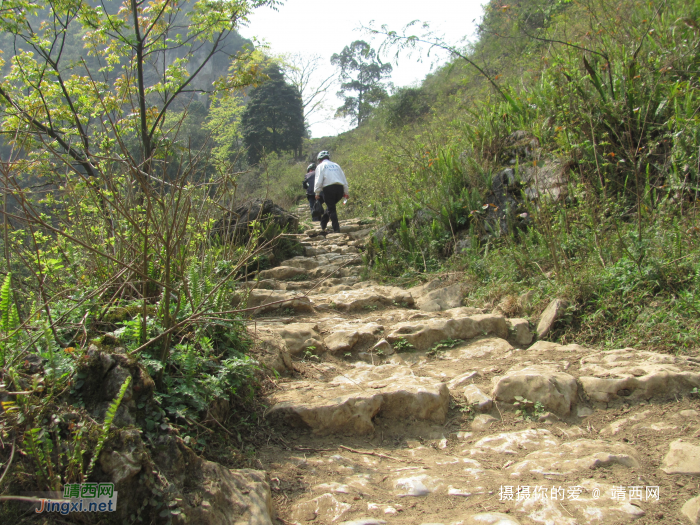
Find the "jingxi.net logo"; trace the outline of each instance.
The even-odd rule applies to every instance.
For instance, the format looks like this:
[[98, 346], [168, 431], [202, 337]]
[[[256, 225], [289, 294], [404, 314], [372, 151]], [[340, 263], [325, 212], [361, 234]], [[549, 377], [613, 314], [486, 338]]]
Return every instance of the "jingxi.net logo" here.
[[80, 484], [65, 484], [62, 499], [41, 498], [35, 509], [35, 513], [57, 512], [63, 515], [75, 512], [113, 512], [116, 510], [118, 493], [114, 489], [114, 483], [84, 483]]

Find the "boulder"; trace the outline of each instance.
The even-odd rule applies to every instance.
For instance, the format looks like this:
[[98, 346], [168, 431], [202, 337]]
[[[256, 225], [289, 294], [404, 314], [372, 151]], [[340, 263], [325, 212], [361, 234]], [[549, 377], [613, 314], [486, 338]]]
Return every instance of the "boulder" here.
[[633, 349], [621, 349], [612, 351], [593, 353], [581, 359], [580, 375], [579, 380], [585, 393], [593, 403], [606, 406], [617, 401], [631, 402], [636, 401], [647, 401], [655, 397], [663, 398], [675, 395], [686, 395], [695, 388], [700, 388], [700, 366], [693, 358], [648, 352], [637, 351]]
[[332, 333], [325, 337], [325, 342], [330, 352], [335, 353], [351, 351], [356, 346], [364, 348], [375, 343], [378, 338], [385, 328], [377, 323], [368, 323], [363, 325], [351, 324], [346, 324], [336, 325]]
[[568, 303], [561, 299], [555, 299], [551, 301], [542, 314], [537, 327], [537, 336], [541, 339], [550, 333], [555, 323], [561, 316], [568, 305]]
[[309, 298], [294, 292], [286, 292], [269, 290], [251, 290], [248, 295], [247, 308], [253, 308], [253, 314], [259, 314], [279, 309], [291, 308], [296, 312], [313, 312], [313, 308]]
[[471, 383], [473, 383], [474, 379], [479, 377], [479, 373], [475, 371], [470, 371], [453, 378], [447, 384], [448, 388], [451, 392], [456, 390], [459, 388]]
[[389, 342], [384, 339], [379, 340], [372, 348], [371, 353], [382, 355], [382, 354], [386, 356], [394, 354], [393, 348]]
[[532, 341], [533, 337], [529, 327], [529, 322], [525, 319], [513, 318], [515, 319], [508, 319], [507, 321], [511, 335], [510, 339], [518, 345], [523, 346], [529, 345]]
[[306, 271], [300, 268], [285, 266], [278, 266], [268, 270], [263, 270], [258, 273], [258, 278], [261, 280], [269, 279], [282, 280], [290, 279], [302, 275], [306, 275]]
[[348, 237], [353, 240], [359, 240], [367, 238], [372, 233], [372, 229], [370, 228], [366, 228], [368, 229], [364, 229], [348, 233]]
[[404, 339], [418, 350], [426, 350], [432, 348], [437, 343], [446, 339], [460, 339], [465, 340], [473, 338], [479, 335], [493, 334], [503, 338], [507, 337], [508, 328], [504, 317], [486, 314], [466, 317], [449, 319], [441, 318], [420, 320], [398, 323], [394, 326], [392, 332], [387, 336], [387, 340], [393, 344], [398, 341]]
[[372, 433], [374, 428], [372, 420], [379, 412], [385, 418], [406, 420], [412, 418], [440, 423], [444, 423], [449, 405], [449, 392], [445, 384], [434, 379], [414, 376], [410, 367], [390, 364], [375, 366], [359, 363], [355, 368], [327, 383], [317, 383], [302, 381], [283, 383], [273, 397], [274, 405], [270, 412], [270, 417], [283, 420], [292, 426], [312, 429], [315, 433], [322, 434], [337, 432], [356, 435]]
[[[436, 289], [424, 286], [411, 289], [411, 294], [416, 300], [416, 304], [420, 310], [431, 312], [438, 311], [461, 307], [464, 296], [464, 285], [457, 283], [449, 286]], [[427, 284], [432, 286], [432, 283]]]
[[464, 389], [464, 395], [468, 404], [474, 408], [478, 412], [487, 412], [492, 408], [493, 400], [485, 394], [475, 385], [471, 384]]
[[485, 414], [480, 414], [472, 420], [470, 428], [474, 431], [481, 432], [485, 431], [489, 429], [491, 425], [498, 421], [498, 419], [492, 416]]
[[247, 240], [252, 221], [261, 221], [265, 223], [273, 223], [289, 232], [295, 232], [298, 227], [298, 218], [285, 210], [268, 199], [262, 199], [258, 198], [240, 205], [229, 212], [215, 223], [210, 234], [229, 240]]
[[681, 510], [682, 515], [686, 517], [693, 525], [700, 525], [700, 496], [697, 496], [686, 501]]
[[285, 348], [290, 355], [294, 356], [303, 355], [307, 350], [315, 354], [319, 354], [325, 351], [325, 345], [318, 330], [318, 325], [311, 323], [294, 323], [275, 330], [278, 335], [280, 336], [284, 343]]
[[700, 446], [690, 444], [681, 440], [677, 440], [669, 444], [669, 451], [663, 460], [661, 470], [668, 474], [700, 475]]
[[592, 470], [597, 468], [618, 465], [629, 468], [639, 468], [638, 454], [632, 447], [619, 443], [611, 443], [599, 440], [580, 439], [574, 442], [564, 443], [555, 448], [539, 450], [528, 454], [525, 459], [510, 466], [507, 469], [511, 476], [518, 477], [522, 475], [535, 474], [542, 476], [566, 476], [575, 472]]
[[506, 375], [494, 378], [493, 399], [511, 404], [516, 401], [516, 396], [524, 398], [535, 403], [539, 402], [548, 410], [563, 416], [568, 416], [577, 397], [577, 386], [576, 379], [572, 376], [547, 366], [533, 366], [510, 372]]
[[326, 304], [340, 311], [351, 312], [355, 312], [379, 307], [394, 306], [399, 306], [408, 307], [413, 306], [413, 298], [410, 293], [402, 289], [394, 287], [378, 286], [370, 286], [363, 288], [346, 290], [331, 294], [316, 294], [313, 299], [315, 304]]
[[160, 476], [165, 477], [170, 485], [167, 491], [172, 495], [173, 499], [180, 500], [178, 506], [182, 513], [172, 516], [174, 524], [193, 523], [208, 525], [225, 525], [233, 523], [244, 523], [254, 525], [272, 525], [273, 512], [270, 489], [264, 472], [247, 469], [234, 470], [226, 468], [219, 464], [200, 458], [177, 437], [169, 435], [161, 435], [154, 448], [153, 460], [160, 472]]
[[[518, 515], [522, 515], [526, 523], [536, 523], [564, 525], [589, 524], [613, 524], [617, 525], [633, 521], [645, 515], [645, 511], [638, 505], [633, 504], [625, 499], [614, 499], [608, 496], [612, 493], [613, 485], [600, 483], [592, 479], [581, 479], [569, 482], [559, 498], [541, 497], [515, 498], [515, 509]], [[578, 489], [575, 499], [570, 491], [572, 487]], [[585, 520], [576, 520], [571, 516], [585, 516]], [[559, 500], [566, 499], [566, 506]]]
[[323, 494], [321, 496], [295, 504], [292, 510], [292, 518], [297, 523], [301, 522], [306, 523], [312, 521], [318, 523], [333, 523], [342, 519], [351, 510], [351, 505], [345, 503], [337, 499], [331, 494]]
[[104, 473], [107, 474], [112, 482], [120, 486], [129, 481], [135, 476], [140, 473], [148, 461], [148, 453], [137, 429], [130, 429], [120, 432], [116, 438], [109, 441], [107, 446], [103, 449], [99, 457], [99, 463]]
[[511, 516], [510, 515], [496, 512], [487, 512], [485, 513], [473, 514], [464, 521], [464, 525], [520, 525], [520, 522]]
[[548, 199], [555, 201], [565, 198], [568, 194], [568, 180], [567, 174], [568, 165], [559, 160], [552, 160], [540, 161], [536, 165], [528, 166], [521, 166], [520, 173], [522, 182], [526, 185], [525, 192], [529, 200]]
[[516, 455], [545, 448], [549, 449], [559, 445], [559, 441], [549, 430], [541, 429], [528, 429], [526, 430], [502, 433], [485, 437], [476, 442], [469, 450], [471, 455], [488, 454], [498, 453], [496, 454]]
[[351, 330], [339, 330], [334, 332], [325, 338], [325, 343], [331, 353], [346, 352], [352, 349], [359, 339], [359, 335], [357, 331]]

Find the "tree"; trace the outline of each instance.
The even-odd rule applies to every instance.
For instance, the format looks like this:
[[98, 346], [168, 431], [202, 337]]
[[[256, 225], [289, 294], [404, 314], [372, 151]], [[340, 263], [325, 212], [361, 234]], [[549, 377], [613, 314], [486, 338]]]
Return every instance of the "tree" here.
[[[18, 274], [36, 279], [29, 297], [36, 297], [37, 308], [27, 306], [22, 313], [29, 325], [37, 320], [37, 312], [44, 312], [58, 346], [67, 346], [80, 336], [79, 331], [61, 335], [53, 307], [67, 308], [63, 289], [82, 290], [72, 298], [69, 311], [86, 309], [80, 325], [82, 332], [89, 320], [100, 322], [110, 306], [126, 298], [141, 303], [136, 352], [147, 352], [166, 366], [173, 339], [185, 329], [195, 330], [205, 312], [210, 310], [212, 296], [225, 288], [233, 273], [227, 273], [204, 295], [189, 285], [208, 249], [204, 227], [213, 221], [212, 212], [228, 203], [229, 180], [201, 181], [206, 161], [204, 150], [196, 151], [181, 138], [204, 121], [204, 107], [197, 102], [199, 95], [233, 91], [253, 84], [260, 76], [259, 62], [250, 59], [254, 51], [227, 49], [226, 43], [255, 7], [277, 4], [276, 0], [211, 1], [207, 0], [127, 0], [104, 3], [82, 0], [11, 0], [0, 11], [0, 32], [12, 41], [13, 54], [0, 80], [1, 125], [11, 150], [0, 164], [4, 192], [16, 199], [18, 212], [10, 213], [4, 205], [7, 271], [17, 266]], [[223, 54], [232, 67], [216, 81], [201, 81], [207, 65]], [[90, 311], [95, 297], [108, 299], [102, 313]], [[37, 180], [51, 191], [33, 192], [26, 181]], [[37, 340], [28, 329], [30, 348]], [[179, 111], [182, 118], [169, 117]], [[12, 226], [16, 239], [8, 234]]]
[[[336, 116], [350, 116], [358, 126], [362, 124], [376, 105], [388, 95], [381, 80], [389, 76], [393, 69], [390, 63], [382, 63], [379, 59], [375, 50], [371, 48], [367, 42], [359, 40], [345, 47], [341, 53], [332, 55], [330, 62], [340, 68], [340, 76], [343, 81], [338, 96], [344, 99], [344, 104], [336, 111]], [[355, 93], [354, 97], [347, 93]]]
[[292, 151], [296, 156], [300, 156], [303, 137], [306, 133], [301, 95], [298, 90], [286, 82], [279, 66], [271, 62], [263, 72], [270, 78], [251, 91], [250, 100], [243, 114], [241, 121], [245, 145], [248, 149], [248, 159], [251, 164], [258, 163], [265, 152], [275, 152]]
[[321, 74], [324, 59], [319, 55], [306, 56], [298, 53], [284, 57], [284, 72], [289, 81], [301, 94], [305, 121], [308, 127], [315, 122], [310, 120], [311, 115], [325, 108], [325, 97], [336, 76], [335, 71]]

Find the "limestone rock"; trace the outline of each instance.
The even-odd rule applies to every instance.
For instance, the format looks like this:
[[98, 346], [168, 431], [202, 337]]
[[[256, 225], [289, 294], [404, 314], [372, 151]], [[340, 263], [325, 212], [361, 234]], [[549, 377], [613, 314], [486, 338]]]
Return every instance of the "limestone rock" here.
[[504, 376], [494, 378], [493, 398], [507, 403], [512, 403], [516, 401], [516, 395], [533, 402], [539, 402], [547, 409], [560, 415], [567, 416], [570, 412], [573, 404], [576, 400], [577, 388], [576, 379], [570, 375], [545, 366], [533, 366], [512, 372]]
[[383, 331], [383, 326], [376, 323], [358, 324], [343, 324], [334, 326], [333, 332], [329, 335], [325, 337], [325, 342], [329, 350], [334, 353], [345, 352], [352, 350], [355, 346], [366, 347], [374, 343]]
[[518, 302], [522, 310], [528, 315], [532, 309], [532, 303], [535, 295], [534, 290], [530, 290], [518, 296]]
[[147, 462], [147, 452], [141, 439], [138, 430], [133, 429], [122, 431], [119, 437], [120, 446], [115, 446], [112, 444], [102, 451], [99, 458], [99, 463], [103, 471], [108, 475], [110, 479], [115, 485], [119, 485], [129, 480], [139, 473]]
[[360, 337], [357, 331], [347, 330], [339, 330], [324, 338], [325, 343], [331, 353], [342, 352], [350, 351]]
[[268, 199], [262, 199], [258, 198], [241, 205], [228, 212], [226, 216], [217, 221], [212, 228], [212, 235], [218, 235], [229, 240], [242, 240], [248, 238], [250, 228], [253, 221], [272, 222], [289, 231], [295, 231], [298, 227], [298, 218], [285, 210]]
[[296, 277], [300, 275], [306, 275], [306, 271], [300, 268], [288, 266], [278, 266], [271, 269], [263, 270], [258, 273], [258, 278], [261, 280], [269, 279], [284, 280]]
[[444, 314], [450, 317], [455, 318], [460, 318], [469, 316], [480, 315], [484, 314], [485, 312], [482, 308], [466, 307], [459, 307], [457, 308], [453, 308], [444, 311]]
[[591, 350], [577, 344], [561, 345], [556, 343], [545, 341], [537, 341], [527, 349], [531, 351], [546, 352], [551, 351], [562, 352], [591, 353]]
[[670, 444], [669, 451], [663, 460], [661, 468], [665, 473], [670, 474], [700, 475], [700, 446], [690, 444], [681, 440], [676, 440]]
[[317, 324], [311, 323], [295, 323], [284, 326], [276, 331], [283, 341], [287, 351], [290, 355], [295, 356], [303, 354], [308, 350], [315, 354], [321, 354], [325, 349], [324, 342], [319, 333]]
[[454, 378], [448, 382], [448, 388], [451, 392], [455, 391], [459, 388], [471, 383], [472, 383], [475, 378], [479, 377], [479, 373], [475, 371], [471, 371], [460, 375]]
[[485, 437], [476, 442], [469, 450], [471, 455], [500, 453], [499, 454], [515, 455], [544, 448], [551, 448], [559, 445], [559, 441], [550, 431], [543, 429], [528, 429], [526, 430], [502, 433]]
[[219, 464], [201, 459], [178, 438], [163, 435], [156, 444], [153, 460], [158, 467], [162, 476], [165, 476], [171, 485], [168, 491], [176, 495], [180, 495], [182, 513], [173, 520], [175, 524], [194, 523], [208, 525], [224, 525], [234, 523], [244, 523], [254, 525], [272, 525], [273, 510], [270, 489], [264, 472], [247, 469], [234, 470], [226, 468]]
[[700, 371], [696, 362], [692, 358], [647, 352], [637, 351], [633, 349], [623, 349], [606, 352], [593, 353], [581, 359], [580, 375], [579, 380], [585, 392], [594, 403], [607, 404], [620, 400], [627, 402], [643, 400], [647, 401], [654, 397], [670, 397], [676, 394], [683, 395], [700, 386]]
[[464, 390], [464, 395], [467, 400], [468, 404], [472, 406], [477, 412], [487, 412], [492, 408], [493, 400], [485, 394], [476, 386], [472, 384], [467, 386]]
[[426, 350], [432, 348], [436, 343], [449, 338], [467, 340], [483, 334], [493, 334], [503, 338], [507, 337], [507, 325], [504, 317], [486, 314], [466, 317], [449, 319], [439, 318], [398, 323], [394, 326], [392, 331], [387, 337], [388, 341], [392, 343], [404, 339], [419, 350]]
[[697, 496], [685, 502], [680, 512], [687, 518], [688, 518], [693, 525], [700, 525], [700, 496]]
[[418, 497], [426, 496], [438, 490], [442, 485], [442, 481], [427, 474], [418, 474], [410, 476], [403, 476], [395, 480], [393, 484], [399, 497], [413, 496]]
[[349, 233], [348, 236], [350, 239], [355, 240], [365, 239], [366, 238], [371, 234], [372, 230], [371, 228], [366, 228], [368, 229], [359, 230], [352, 232]]
[[643, 420], [649, 417], [650, 412], [649, 410], [645, 410], [627, 418], [622, 418], [615, 421], [604, 427], [600, 431], [600, 435], [616, 435], [622, 430], [623, 426], [627, 425], [628, 423]]
[[581, 439], [574, 442], [564, 443], [555, 448], [539, 450], [528, 454], [523, 461], [514, 464], [507, 468], [511, 476], [518, 477], [524, 474], [530, 474], [564, 476], [580, 471], [585, 471], [617, 464], [629, 468], [639, 468], [638, 455], [632, 447], [619, 443], [611, 443], [597, 440]]
[[386, 356], [394, 354], [393, 348], [389, 342], [385, 339], [381, 339], [372, 347], [371, 352], [377, 354], [381, 353]]
[[269, 412], [271, 418], [284, 420], [287, 425], [298, 428], [310, 428], [320, 434], [324, 434], [338, 432], [353, 435], [360, 435], [373, 433], [374, 427], [372, 420], [380, 410], [383, 400], [381, 393], [356, 391], [344, 394], [342, 390], [336, 389], [319, 388], [315, 383], [296, 381], [292, 387], [277, 393], [274, 397], [275, 404]]
[[360, 520], [344, 521], [338, 525], [385, 525], [386, 521], [382, 520], [364, 519], [358, 519]]
[[360, 364], [355, 368], [325, 384], [298, 381], [284, 384], [274, 396], [274, 405], [270, 412], [271, 417], [285, 420], [291, 426], [311, 428], [315, 433], [324, 434], [338, 432], [349, 434], [367, 434], [373, 431], [372, 419], [381, 412], [382, 416], [391, 419], [404, 419], [413, 418], [440, 423], [444, 423], [449, 405], [449, 392], [446, 385], [431, 378], [413, 376], [410, 367], [390, 364], [379, 366]]
[[[608, 497], [614, 485], [603, 484], [591, 479], [583, 479], [575, 483], [570, 483], [569, 487], [575, 487], [580, 491], [574, 500], [566, 488], [565, 493], [567, 510], [562, 505], [557, 499], [539, 497], [523, 499], [515, 503], [518, 514], [523, 515], [528, 522], [554, 524], [559, 525], [596, 524], [620, 524], [633, 521], [646, 513], [638, 506], [632, 504], [626, 500], [619, 500]], [[579, 515], [584, 516], [584, 520], [575, 520], [572, 515]]]
[[292, 518], [298, 522], [307, 522], [312, 521], [320, 523], [332, 523], [340, 520], [350, 511], [351, 505], [342, 502], [338, 500], [331, 494], [324, 494], [313, 499], [301, 502], [295, 505], [292, 511]]
[[314, 303], [328, 305], [339, 311], [354, 312], [385, 306], [401, 306], [408, 307], [413, 306], [413, 298], [410, 293], [400, 288], [380, 286], [372, 286], [370, 287], [341, 291], [331, 294], [318, 294], [314, 296]]
[[362, 264], [362, 260], [360, 256], [355, 254], [349, 255], [327, 253], [313, 257], [297, 256], [282, 262], [282, 265], [299, 268], [309, 271], [321, 268], [337, 267], [344, 264], [345, 265]]
[[537, 334], [538, 338], [543, 338], [551, 331], [556, 321], [562, 314], [568, 304], [567, 302], [561, 299], [554, 299], [549, 304], [541, 316], [537, 329]]
[[[426, 285], [411, 289], [411, 294], [416, 298], [416, 304], [421, 310], [431, 312], [451, 309], [452, 308], [461, 307], [464, 296], [463, 285], [459, 283], [436, 289], [426, 288]], [[431, 285], [434, 283], [427, 283]]]
[[528, 345], [532, 342], [533, 336], [531, 332], [530, 333], [529, 322], [525, 319], [507, 319], [510, 331], [512, 334], [512, 339], [517, 344], [523, 346]]
[[566, 163], [556, 159], [554, 160], [548, 160], [543, 163], [539, 162], [536, 166], [521, 166], [520, 173], [522, 182], [527, 185], [525, 189], [525, 193], [530, 200], [549, 199], [556, 201], [560, 200], [568, 195], [568, 178], [567, 176], [568, 168]]
[[474, 514], [468, 517], [464, 523], [464, 525], [520, 525], [520, 522], [507, 514], [495, 512]]
[[471, 429], [474, 431], [486, 431], [494, 423], [498, 421], [495, 417], [485, 414], [480, 414], [474, 418], [471, 424]]
[[313, 308], [309, 299], [296, 293], [261, 290], [251, 290], [248, 297], [248, 308], [255, 308], [254, 313], [258, 314], [278, 309], [292, 308], [297, 312], [313, 312]]

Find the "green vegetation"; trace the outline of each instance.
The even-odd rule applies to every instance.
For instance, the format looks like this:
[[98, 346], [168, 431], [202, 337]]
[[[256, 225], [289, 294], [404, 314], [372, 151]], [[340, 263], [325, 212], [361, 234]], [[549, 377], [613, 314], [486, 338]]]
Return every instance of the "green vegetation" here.
[[409, 342], [404, 338], [398, 338], [392, 345], [393, 349], [397, 352], [415, 352], [415, 346]]
[[437, 357], [440, 353], [453, 348], [463, 342], [463, 340], [459, 339], [454, 340], [449, 338], [436, 343], [426, 354], [435, 357]]
[[[428, 279], [433, 272], [460, 271], [467, 286], [468, 305], [483, 307], [504, 301], [516, 306], [511, 314], [537, 316], [554, 296], [568, 298], [572, 306], [551, 335], [559, 341], [610, 347], [633, 347], [683, 353], [700, 346], [697, 294], [700, 263], [697, 197], [700, 172], [696, 154], [700, 147], [699, 88], [700, 4], [675, 1], [651, 4], [635, 0], [618, 3], [596, 0], [574, 3], [543, 0], [515, 5], [488, 4], [477, 42], [467, 49], [458, 49], [430, 35], [376, 31], [387, 39], [384, 48], [417, 49], [423, 42], [451, 50], [455, 61], [428, 77], [420, 87], [399, 91], [380, 105], [360, 128], [334, 139], [316, 142], [333, 151], [356, 189], [348, 210], [360, 216], [372, 214], [385, 222], [364, 255], [369, 276], [407, 285]], [[519, 294], [534, 291], [527, 311], [517, 307]]]
[[304, 115], [301, 96], [297, 89], [286, 82], [278, 65], [272, 62], [264, 71], [268, 79], [249, 93], [250, 98], [242, 115], [241, 124], [250, 164], [257, 164], [266, 152], [280, 153], [286, 151], [292, 152], [299, 157], [301, 153], [302, 139], [305, 133]]
[[[0, 64], [0, 117], [4, 139], [0, 177], [4, 188], [0, 288], [0, 439], [18, 450], [3, 481], [3, 494], [52, 489], [96, 475], [99, 450], [131, 429], [150, 448], [164, 435], [178, 435], [200, 454], [227, 456], [229, 464], [251, 460], [240, 435], [260, 425], [254, 399], [259, 369], [246, 334], [246, 295], [236, 283], [276, 260], [300, 253], [300, 246], [262, 216], [241, 225], [241, 242], [224, 242], [214, 226], [223, 214], [250, 196], [268, 195], [284, 207], [302, 196], [300, 185], [308, 154], [329, 149], [349, 176], [353, 196], [343, 213], [380, 218], [382, 224], [363, 253], [366, 276], [409, 286], [444, 272], [460, 272], [469, 303], [535, 319], [553, 297], [567, 298], [570, 306], [549, 337], [607, 348], [627, 346], [676, 353], [697, 351], [700, 344], [700, 225], [698, 218], [700, 127], [700, 3], [679, 1], [540, 0], [508, 6], [489, 2], [477, 42], [460, 49], [430, 35], [376, 31], [386, 39], [380, 50], [406, 51], [426, 44], [449, 50], [453, 60], [416, 86], [385, 95], [381, 81], [389, 69], [363, 40], [353, 43], [334, 59], [344, 72], [346, 103], [340, 111], [355, 118], [359, 128], [335, 138], [304, 139], [303, 108], [315, 108], [314, 93], [303, 94], [304, 74], [290, 87], [275, 64], [244, 43], [235, 30], [254, 8], [275, 2], [146, 1], [135, 18], [127, 1], [122, 11], [106, 12], [97, 2], [13, 0], [0, 11], [1, 42], [19, 50]], [[265, 114], [279, 101], [290, 118], [283, 133]], [[522, 417], [541, 416], [543, 406], [520, 398]], [[164, 517], [179, 512], [161, 499], [152, 507]], [[461, 342], [445, 339], [431, 349], [433, 356]], [[199, 75], [207, 63], [224, 76], [202, 79]], [[393, 342], [396, 352], [416, 351], [405, 338]], [[307, 347], [302, 359], [317, 360], [315, 347]]]
[[515, 396], [515, 401], [513, 404], [516, 408], [515, 412], [516, 416], [520, 417], [524, 420], [536, 420], [545, 413], [544, 407], [541, 402], [534, 402], [520, 396]]
[[[387, 96], [386, 88], [381, 81], [390, 74], [393, 68], [390, 63], [382, 63], [375, 51], [367, 42], [359, 40], [345, 47], [340, 54], [334, 54], [331, 58], [331, 63], [339, 67], [342, 83], [340, 89], [345, 102], [337, 111], [336, 116], [350, 116], [359, 127], [367, 119], [376, 105]], [[355, 96], [348, 95], [355, 92]]]
[[[0, 438], [19, 452], [4, 467], [2, 494], [41, 490], [60, 490], [64, 484], [101, 476], [98, 458], [101, 448], [131, 432], [150, 447], [165, 435], [179, 435], [201, 453], [224, 449], [210, 428], [219, 404], [250, 404], [258, 363], [247, 354], [250, 347], [244, 323], [246, 298], [236, 285], [278, 245], [281, 252], [299, 250], [298, 244], [281, 240], [279, 227], [258, 216], [243, 224], [245, 242], [225, 243], [212, 230], [223, 213], [239, 204], [235, 173], [237, 130], [215, 134], [241, 111], [242, 89], [264, 80], [261, 57], [251, 49], [227, 47], [253, 8], [270, 2], [142, 2], [136, 18], [128, 1], [118, 13], [107, 12], [95, 2], [42, 2], [19, 0], [5, 5], [0, 15], [2, 38], [16, 41], [18, 52], [3, 61], [0, 83], [0, 118], [5, 138], [0, 174], [4, 191], [0, 270], [4, 276], [0, 290]], [[237, 433], [257, 424], [254, 409], [241, 408], [234, 424]], [[199, 69], [225, 57], [222, 78], [198, 78]], [[205, 88], [215, 100], [211, 116], [197, 93]], [[200, 132], [209, 126], [215, 135], [213, 148]], [[238, 442], [224, 452], [236, 462]], [[188, 64], [184, 57], [189, 53], [205, 59]], [[1, 515], [13, 512], [13, 504], [3, 504]]]

